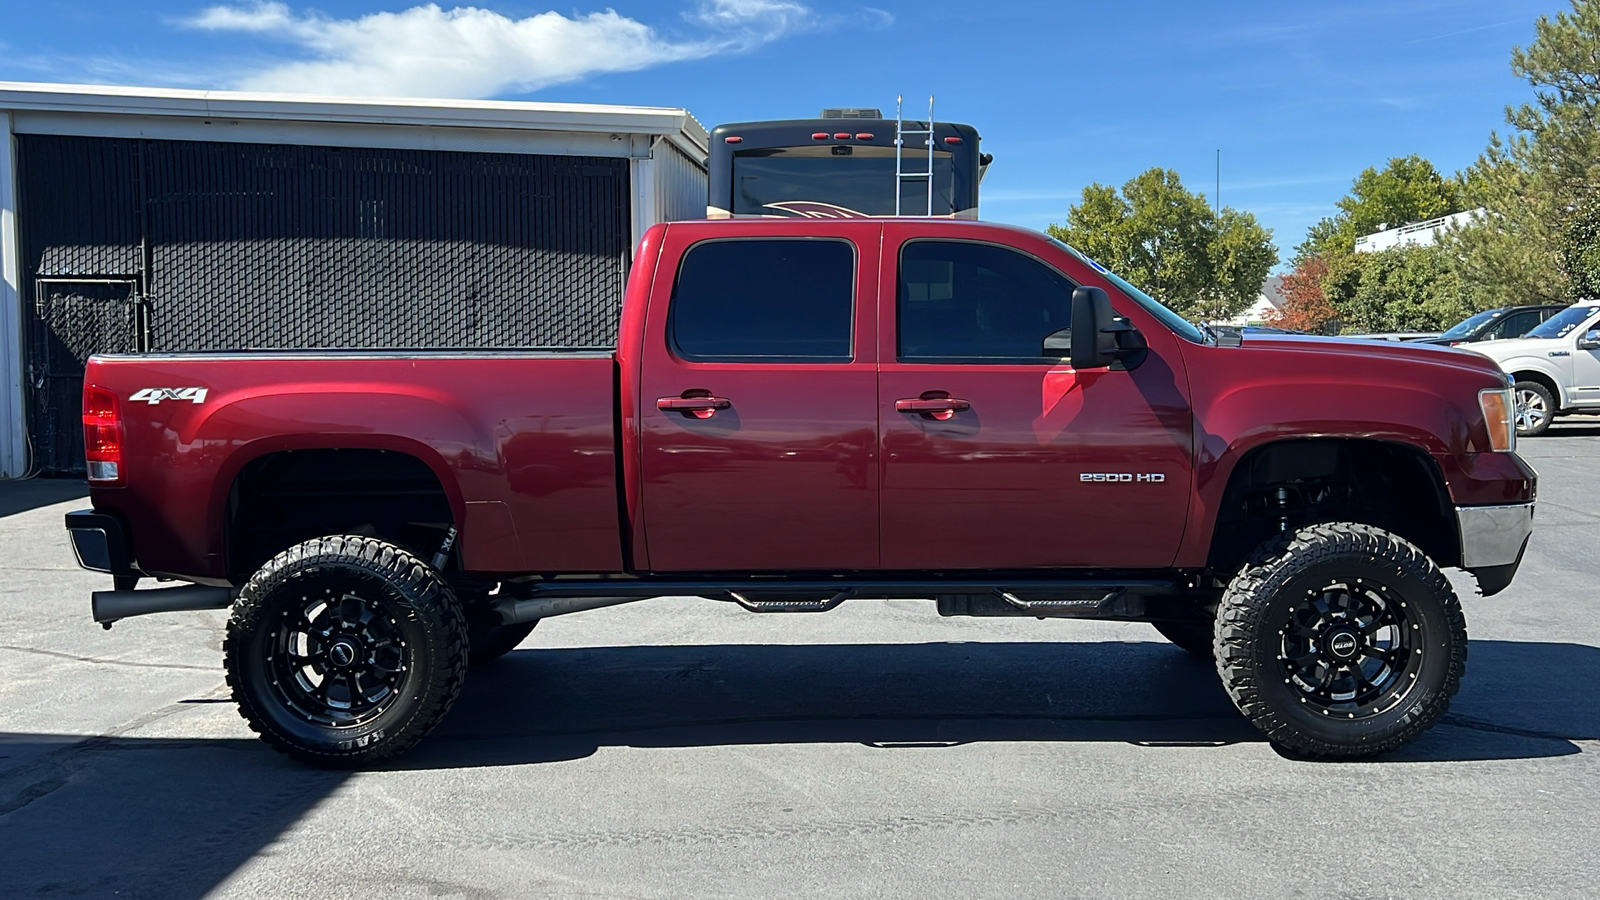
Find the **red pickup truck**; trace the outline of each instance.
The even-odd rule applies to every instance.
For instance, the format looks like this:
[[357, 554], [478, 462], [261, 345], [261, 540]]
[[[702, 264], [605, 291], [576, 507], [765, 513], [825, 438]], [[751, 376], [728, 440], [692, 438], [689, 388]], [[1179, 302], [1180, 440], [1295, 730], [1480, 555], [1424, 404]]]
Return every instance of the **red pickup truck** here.
[[[941, 615], [1063, 617], [1147, 621], [1180, 647], [1212, 658], [1240, 711], [1282, 748], [1307, 757], [1348, 757], [1392, 750], [1440, 720], [1464, 670], [1467, 642], [1461, 606], [1440, 567], [1470, 570], [1486, 595], [1510, 583], [1531, 532], [1536, 475], [1514, 451], [1513, 404], [1505, 376], [1486, 358], [1449, 348], [1290, 336], [1242, 337], [1196, 327], [1069, 247], [1032, 231], [967, 221], [895, 219], [690, 222], [656, 226], [642, 240], [627, 287], [616, 352], [253, 352], [95, 357], [86, 371], [84, 422], [93, 509], [66, 517], [81, 565], [113, 575], [115, 589], [93, 594], [95, 620], [231, 605], [224, 666], [242, 714], [270, 746], [316, 764], [353, 765], [395, 754], [416, 743], [450, 708], [468, 667], [509, 651], [544, 617], [665, 595], [701, 595], [761, 612], [822, 612], [852, 598], [929, 598]], [[142, 576], [189, 584], [135, 591]]]

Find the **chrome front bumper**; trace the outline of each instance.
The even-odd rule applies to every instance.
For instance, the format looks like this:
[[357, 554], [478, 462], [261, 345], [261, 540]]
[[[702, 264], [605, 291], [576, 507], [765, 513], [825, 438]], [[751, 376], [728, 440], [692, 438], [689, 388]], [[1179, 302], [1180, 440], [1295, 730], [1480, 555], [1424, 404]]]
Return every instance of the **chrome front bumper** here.
[[1456, 507], [1461, 547], [1461, 568], [1469, 570], [1515, 564], [1519, 562], [1524, 548], [1532, 530], [1534, 502], [1496, 506]]

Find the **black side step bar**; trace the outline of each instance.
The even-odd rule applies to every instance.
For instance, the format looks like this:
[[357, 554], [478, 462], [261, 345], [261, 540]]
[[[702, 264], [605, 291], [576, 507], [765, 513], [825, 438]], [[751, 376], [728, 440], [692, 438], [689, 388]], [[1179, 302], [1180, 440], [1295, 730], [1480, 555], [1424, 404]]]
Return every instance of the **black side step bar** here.
[[1188, 583], [1172, 580], [1039, 580], [1035, 579], [989, 580], [953, 579], [934, 581], [805, 581], [776, 578], [757, 578], [722, 581], [686, 581], [639, 578], [524, 582], [507, 585], [491, 607], [509, 624], [664, 596], [690, 596], [734, 602], [753, 612], [826, 612], [851, 599], [934, 599], [942, 616], [1014, 616], [1124, 619], [1141, 619], [1147, 616], [1146, 598], [1179, 598], [1196, 592]]

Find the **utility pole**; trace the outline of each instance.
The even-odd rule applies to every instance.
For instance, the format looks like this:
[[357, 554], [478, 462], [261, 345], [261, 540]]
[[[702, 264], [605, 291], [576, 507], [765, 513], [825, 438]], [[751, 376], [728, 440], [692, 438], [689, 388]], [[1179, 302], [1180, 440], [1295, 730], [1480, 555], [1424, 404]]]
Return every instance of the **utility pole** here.
[[1216, 188], [1214, 197], [1215, 215], [1220, 217], [1220, 147], [1216, 152]]

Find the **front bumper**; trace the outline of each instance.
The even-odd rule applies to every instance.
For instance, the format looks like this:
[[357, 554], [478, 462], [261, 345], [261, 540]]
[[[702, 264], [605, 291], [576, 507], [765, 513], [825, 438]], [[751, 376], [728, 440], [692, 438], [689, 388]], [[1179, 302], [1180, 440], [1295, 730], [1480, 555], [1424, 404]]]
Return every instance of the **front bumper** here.
[[1507, 505], [1456, 507], [1461, 546], [1461, 567], [1469, 571], [1518, 564], [1531, 533], [1534, 513], [1534, 502]]

